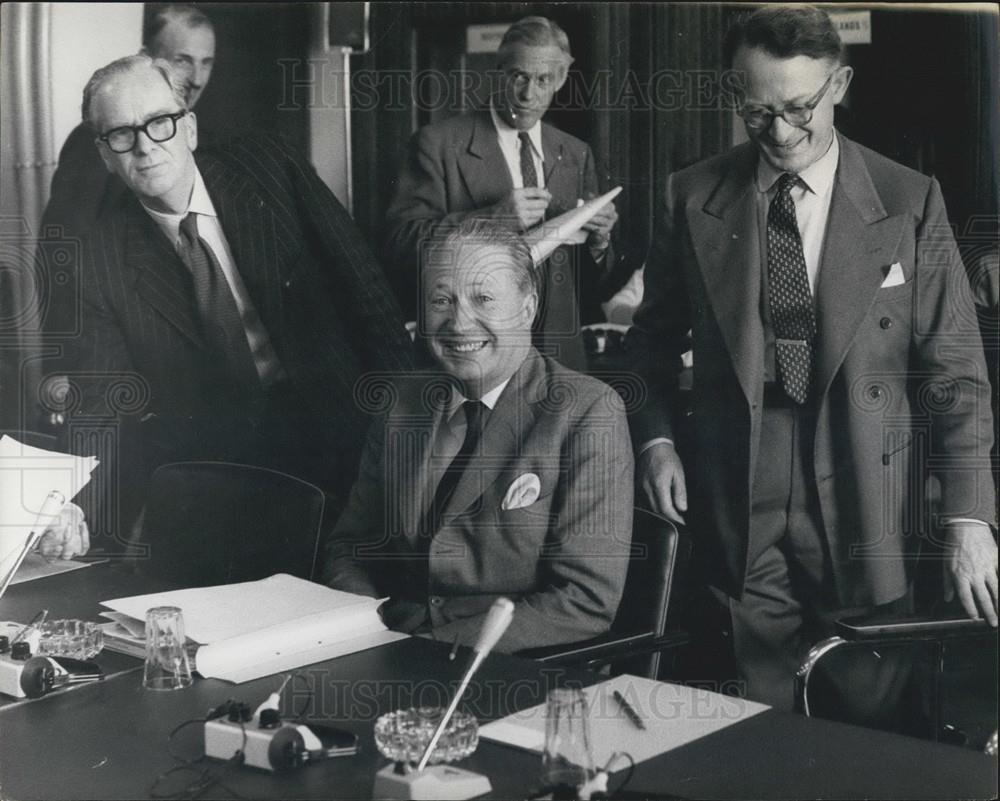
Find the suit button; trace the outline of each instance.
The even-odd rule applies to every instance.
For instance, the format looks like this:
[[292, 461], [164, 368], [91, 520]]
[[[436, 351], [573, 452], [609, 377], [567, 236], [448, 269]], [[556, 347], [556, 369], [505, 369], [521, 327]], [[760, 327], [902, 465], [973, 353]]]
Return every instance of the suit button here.
[[435, 606], [441, 606], [443, 603], [443, 599], [439, 596], [430, 596], [428, 600], [429, 600], [430, 605]]
[[893, 323], [891, 319], [887, 317], [883, 317], [880, 321], [880, 326], [884, 331], [892, 327]]

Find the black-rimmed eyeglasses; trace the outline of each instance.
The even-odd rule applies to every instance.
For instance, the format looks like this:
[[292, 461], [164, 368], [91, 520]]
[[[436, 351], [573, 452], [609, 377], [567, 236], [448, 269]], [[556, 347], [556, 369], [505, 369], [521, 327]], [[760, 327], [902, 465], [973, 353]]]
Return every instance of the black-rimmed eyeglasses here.
[[153, 142], [160, 143], [170, 140], [176, 135], [177, 127], [177, 121], [187, 114], [187, 109], [175, 113], [171, 113], [155, 116], [139, 126], [123, 126], [114, 128], [103, 134], [98, 136], [99, 140], [105, 142], [111, 151], [117, 153], [128, 153], [135, 147], [138, 135], [141, 131]]
[[780, 110], [772, 110], [768, 107], [754, 104], [742, 104], [737, 108], [737, 112], [749, 127], [756, 130], [763, 130], [770, 127], [775, 117], [781, 117], [785, 122], [794, 127], [802, 127], [810, 123], [815, 109], [824, 97], [836, 72], [832, 72], [819, 91], [813, 98], [801, 105], [793, 105]]

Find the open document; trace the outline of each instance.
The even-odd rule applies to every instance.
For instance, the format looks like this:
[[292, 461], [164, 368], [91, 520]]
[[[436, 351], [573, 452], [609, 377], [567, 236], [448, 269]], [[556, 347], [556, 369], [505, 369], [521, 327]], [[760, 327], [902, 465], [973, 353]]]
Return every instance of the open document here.
[[[661, 682], [624, 674], [583, 689], [588, 701], [591, 743], [595, 765], [605, 765], [615, 752], [627, 752], [638, 763], [703, 737], [769, 709], [766, 705], [705, 690]], [[546, 705], [540, 704], [480, 727], [480, 737], [527, 750], [541, 752], [544, 748], [546, 729]], [[642, 723], [642, 727], [633, 721], [615, 692]]]
[[187, 637], [197, 643], [196, 668], [200, 675], [239, 683], [373, 647], [409, 636], [386, 629], [377, 612], [381, 600], [336, 590], [285, 574], [278, 574], [258, 581], [174, 591], [108, 600], [101, 603], [117, 613], [114, 618], [120, 625], [126, 621], [131, 631], [140, 631], [147, 609], [158, 606], [176, 606], [182, 610]]
[[38, 536], [56, 518], [64, 503], [78, 494], [89, 481], [99, 461], [94, 457], [80, 457], [25, 445], [12, 437], [5, 435], [0, 438], [0, 582], [6, 583], [33, 545], [32, 538]]

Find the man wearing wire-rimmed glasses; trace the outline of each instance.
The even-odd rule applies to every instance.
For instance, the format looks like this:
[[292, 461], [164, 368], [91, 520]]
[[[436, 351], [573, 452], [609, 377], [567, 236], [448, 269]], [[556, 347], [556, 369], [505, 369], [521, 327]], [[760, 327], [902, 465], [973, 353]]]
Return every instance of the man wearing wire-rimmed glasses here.
[[[992, 426], [987, 372], [965, 273], [950, 230], [937, 181], [911, 171], [843, 137], [834, 129], [834, 108], [844, 97], [852, 78], [839, 37], [825, 11], [805, 6], [767, 6], [739, 20], [726, 39], [727, 62], [743, 80], [737, 108], [750, 142], [670, 176], [658, 232], [647, 261], [645, 295], [631, 340], [652, 397], [632, 419], [639, 486], [654, 508], [689, 525], [707, 576], [732, 615], [734, 651], [748, 697], [790, 709], [795, 670], [811, 644], [832, 633], [834, 620], [875, 609], [906, 614], [912, 603], [913, 559], [936, 531], [944, 545], [944, 597], [957, 594], [967, 615], [981, 615], [996, 626], [997, 586], [994, 491], [989, 461]], [[674, 445], [678, 366], [690, 331], [693, 342], [693, 454], [680, 459]], [[900, 675], [873, 656], [872, 710], [880, 693], [892, 694]], [[940, 501], [931, 516], [925, 482], [930, 472], [940, 481]]]

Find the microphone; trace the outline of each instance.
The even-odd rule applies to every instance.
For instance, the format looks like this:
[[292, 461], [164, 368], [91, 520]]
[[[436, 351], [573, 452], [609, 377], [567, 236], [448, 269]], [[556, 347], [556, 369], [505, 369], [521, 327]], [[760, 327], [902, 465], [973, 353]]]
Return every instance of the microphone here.
[[417, 766], [417, 772], [423, 771], [441, 735], [447, 726], [457, 707], [472, 677], [509, 626], [514, 612], [514, 605], [509, 598], [498, 598], [491, 607], [474, 647], [474, 656], [448, 708], [437, 727], [424, 752]]
[[54, 657], [38, 656], [25, 661], [20, 678], [21, 688], [28, 698], [37, 698], [63, 686], [95, 681], [103, 679], [103, 673], [95, 663], [78, 660], [66, 657]]

